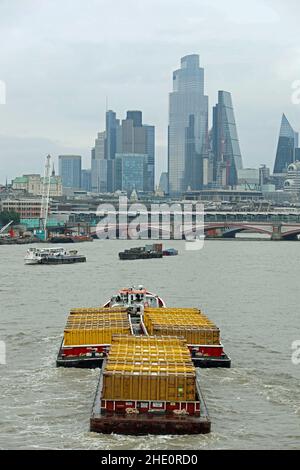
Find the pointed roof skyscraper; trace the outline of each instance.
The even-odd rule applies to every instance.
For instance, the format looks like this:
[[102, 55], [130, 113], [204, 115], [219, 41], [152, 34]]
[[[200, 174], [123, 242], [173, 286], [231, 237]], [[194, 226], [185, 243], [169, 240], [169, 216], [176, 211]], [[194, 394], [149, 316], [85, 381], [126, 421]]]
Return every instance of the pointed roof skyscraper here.
[[295, 150], [298, 146], [298, 133], [294, 131], [292, 127], [284, 113], [283, 112], [281, 123], [279, 136], [277, 148], [276, 157], [274, 167], [274, 174], [280, 174], [285, 172], [289, 164], [293, 162], [295, 158]]

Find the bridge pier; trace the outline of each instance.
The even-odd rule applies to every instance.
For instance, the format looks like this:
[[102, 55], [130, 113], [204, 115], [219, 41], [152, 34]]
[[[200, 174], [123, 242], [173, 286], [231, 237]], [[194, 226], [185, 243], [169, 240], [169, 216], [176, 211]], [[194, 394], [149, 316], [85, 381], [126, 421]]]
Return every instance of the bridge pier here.
[[274, 224], [273, 227], [273, 231], [271, 236], [271, 240], [274, 241], [278, 241], [283, 240], [282, 232], [281, 231], [281, 226], [283, 226], [279, 223], [280, 224]]

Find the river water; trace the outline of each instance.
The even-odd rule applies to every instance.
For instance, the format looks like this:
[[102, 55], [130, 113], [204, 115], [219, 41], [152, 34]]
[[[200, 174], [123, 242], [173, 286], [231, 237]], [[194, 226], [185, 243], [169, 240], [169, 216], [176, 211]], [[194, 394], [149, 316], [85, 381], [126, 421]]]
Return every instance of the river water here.
[[[88, 262], [84, 264], [55, 266], [25, 266], [23, 262], [26, 246], [0, 246], [0, 307], [1, 311], [0, 340], [6, 343], [6, 365], [0, 365], [1, 385], [0, 416], [0, 449], [151, 449], [176, 450], [193, 449], [300, 449], [300, 392], [299, 388], [300, 366], [292, 363], [292, 342], [300, 338], [299, 318], [300, 292], [300, 245], [296, 242], [245, 241], [216, 240], [206, 241], [201, 251], [186, 251], [184, 242], [176, 241], [167, 244], [179, 249], [180, 255], [160, 260], [118, 261], [118, 251], [140, 243], [129, 241], [97, 241], [78, 245], [81, 254], [86, 254]], [[136, 437], [89, 433], [89, 419], [99, 372], [95, 370], [83, 370], [56, 368], [55, 361], [68, 311], [72, 307], [96, 306], [101, 304], [119, 288], [140, 283], [163, 297], [169, 306], [199, 306], [220, 327], [226, 352], [232, 357], [232, 369], [200, 369], [199, 373], [212, 422], [212, 433], [205, 436], [158, 436]]]

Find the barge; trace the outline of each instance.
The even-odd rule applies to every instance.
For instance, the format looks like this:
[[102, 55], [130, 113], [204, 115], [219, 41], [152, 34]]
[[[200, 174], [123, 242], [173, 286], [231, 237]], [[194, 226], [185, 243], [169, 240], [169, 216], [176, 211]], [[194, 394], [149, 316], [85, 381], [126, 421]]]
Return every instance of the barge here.
[[150, 259], [154, 258], [159, 259], [163, 258], [162, 244], [160, 243], [159, 243], [151, 245], [147, 245], [143, 247], [136, 247], [129, 249], [124, 250], [123, 252], [119, 252], [119, 259], [122, 260], [131, 260], [146, 259]]
[[172, 248], [168, 248], [163, 250], [163, 245], [160, 243], [155, 243], [157, 244], [147, 245], [143, 247], [137, 247], [129, 249], [123, 250], [125, 251], [119, 253], [119, 260], [128, 260], [147, 259], [156, 258], [160, 259], [166, 256], [174, 256], [178, 255], [178, 250]]
[[67, 235], [61, 234], [63, 235], [58, 235], [50, 237], [48, 241], [51, 243], [59, 244], [66, 243], [76, 243], [90, 241], [94, 241], [94, 240], [91, 236], [87, 235]]
[[205, 434], [211, 431], [211, 423], [198, 378], [196, 376], [196, 371], [190, 359], [188, 350], [184, 341], [177, 338], [143, 337], [130, 337], [122, 336], [113, 338], [111, 351], [101, 370], [90, 420], [90, 430], [94, 432], [140, 435], [153, 434]]
[[72, 309], [70, 313], [64, 333], [64, 337], [60, 347], [56, 363], [58, 367], [101, 368], [104, 360], [109, 354], [112, 336], [119, 333], [127, 333], [133, 336], [162, 336], [167, 337], [172, 336], [183, 337], [187, 342], [193, 364], [197, 367], [231, 367], [231, 359], [224, 351], [223, 345], [220, 339], [220, 330], [199, 309], [191, 308], [168, 308], [162, 298], [139, 286], [138, 288], [122, 289], [101, 307]]
[[86, 262], [86, 257], [82, 255], [79, 255], [77, 250], [71, 250], [67, 251], [63, 248], [41, 248], [43, 249], [35, 248], [29, 248], [24, 259], [26, 265], [45, 265], [70, 264]]

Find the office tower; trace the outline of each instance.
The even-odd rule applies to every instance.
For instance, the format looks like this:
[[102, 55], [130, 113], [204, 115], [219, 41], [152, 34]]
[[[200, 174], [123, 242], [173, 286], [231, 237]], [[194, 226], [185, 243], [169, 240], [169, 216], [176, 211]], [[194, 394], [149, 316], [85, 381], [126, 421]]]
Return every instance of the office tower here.
[[270, 168], [268, 167], [264, 164], [262, 164], [259, 169], [259, 182], [260, 186], [264, 185], [268, 183], [269, 183], [270, 177]]
[[142, 125], [146, 130], [146, 154], [148, 155], [147, 164], [147, 191], [153, 192], [155, 188], [155, 127], [151, 125]]
[[168, 194], [168, 173], [166, 172], [162, 172], [160, 177], [159, 186], [159, 190], [163, 192], [164, 194]]
[[119, 121], [116, 117], [116, 113], [114, 111], [110, 110], [106, 112], [106, 159], [108, 160], [112, 160], [115, 158], [116, 150], [116, 136], [117, 130], [119, 127]]
[[84, 191], [90, 192], [91, 190], [91, 169], [82, 169], [81, 174], [81, 189], [86, 190]]
[[154, 192], [155, 164], [155, 130], [154, 126], [148, 125], [142, 123], [142, 111], [131, 110], [126, 113], [126, 119], [122, 120], [121, 124], [117, 130], [117, 141], [116, 146], [118, 154], [130, 154], [147, 155], [147, 174], [144, 185], [144, 191]]
[[181, 59], [181, 68], [173, 72], [173, 90], [169, 95], [169, 117], [168, 140], [168, 160], [169, 192], [171, 195], [182, 194], [187, 188], [196, 189], [200, 189], [203, 184], [203, 159], [207, 157], [208, 143], [208, 97], [204, 95], [204, 69], [199, 67], [199, 56], [195, 54], [186, 56]]
[[[120, 161], [117, 168], [116, 155], [127, 155], [147, 155], [147, 173], [143, 181], [143, 191], [154, 192], [155, 164], [155, 126], [143, 125], [142, 120], [142, 112], [134, 110], [127, 111], [126, 118], [121, 122], [117, 119], [114, 111], [110, 110], [106, 112], [106, 130], [98, 134], [98, 136], [95, 142], [95, 146], [92, 150], [92, 192], [114, 192], [122, 187], [120, 172]], [[136, 189], [141, 186], [139, 181]]]
[[107, 192], [107, 161], [105, 158], [105, 146], [106, 135], [105, 131], [99, 133], [95, 141], [95, 145], [91, 152], [91, 188], [92, 192], [98, 193], [103, 192]]
[[121, 154], [116, 154], [115, 158], [116, 180], [116, 189], [124, 191], [131, 192], [134, 190], [143, 192], [147, 190], [148, 162], [148, 154], [129, 154], [123, 153]]
[[62, 179], [62, 183], [63, 187], [68, 188], [80, 189], [81, 185], [81, 155], [59, 155], [59, 174]]
[[213, 111], [212, 147], [214, 158], [214, 173], [213, 177], [217, 186], [235, 186], [238, 182], [238, 170], [242, 170], [242, 160], [239, 143], [235, 120], [231, 96], [230, 92], [222, 91], [218, 91], [218, 103], [214, 106]]
[[282, 117], [277, 149], [276, 156], [273, 174], [279, 174], [286, 173], [288, 165], [295, 161], [295, 148], [298, 147], [298, 133], [295, 132], [284, 114], [283, 113]]

